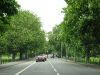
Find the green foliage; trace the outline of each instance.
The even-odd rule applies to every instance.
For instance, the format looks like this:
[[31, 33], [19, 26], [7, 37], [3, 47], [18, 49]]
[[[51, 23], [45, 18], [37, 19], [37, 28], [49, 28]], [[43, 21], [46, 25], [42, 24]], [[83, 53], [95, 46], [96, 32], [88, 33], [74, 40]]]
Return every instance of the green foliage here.
[[9, 29], [11, 27], [7, 24], [10, 24], [10, 17], [18, 13], [18, 10], [19, 6], [15, 0], [0, 0], [0, 35], [2, 35], [5, 31]]
[[[65, 14], [63, 22], [55, 27], [53, 31], [51, 32], [52, 34], [53, 35], [49, 37], [50, 43], [52, 43], [53, 46], [56, 47], [55, 49], [60, 52], [61, 50], [58, 49], [65, 49], [62, 51], [65, 51], [68, 57], [74, 57], [76, 61], [76, 59], [80, 58], [78, 57], [85, 57], [87, 58], [87, 62], [89, 62], [89, 58], [92, 56], [96, 56], [100, 55], [99, 52], [100, 54], [100, 13], [99, 15], [100, 11], [100, 5], [99, 0], [66, 0], [64, 1], [68, 4], [67, 7], [64, 8], [63, 11]], [[63, 43], [63, 48], [61, 48], [61, 43]]]
[[0, 0], [0, 17], [11, 16], [17, 13], [18, 11], [19, 6], [15, 0]]
[[[19, 53], [20, 53], [20, 59], [26, 58], [32, 55], [32, 56], [36, 53], [34, 52], [40, 51], [38, 52], [43, 52], [44, 47], [45, 43], [45, 32], [41, 30], [41, 23], [38, 17], [32, 13], [31, 13], [28, 11], [21, 11], [20, 9], [19, 13], [14, 16], [11, 17], [11, 19], [10, 23], [11, 29], [8, 31], [3, 35], [6, 40], [6, 48], [8, 52], [8, 53], [13, 54], [13, 59], [15, 59], [16, 54]], [[26, 57], [23, 57], [24, 56]]]
[[7, 41], [5, 37], [6, 36], [0, 36], [0, 55], [3, 54], [5, 54], [7, 51], [7, 47], [6, 49], [7, 45]]
[[[64, 30], [63, 25], [63, 21], [61, 24], [57, 25], [53, 28], [53, 32], [49, 32], [48, 35], [48, 39], [49, 39], [48, 43], [51, 48], [50, 51], [52, 48], [52, 52], [53, 52], [57, 53], [61, 58], [61, 56], [65, 56], [66, 53], [65, 50], [62, 49], [65, 49], [65, 34], [63, 32], [63, 28]], [[63, 52], [63, 55], [62, 54]]]
[[[80, 0], [82, 1], [76, 0], [67, 0], [68, 6], [64, 11], [65, 11], [65, 17], [64, 19], [65, 25], [64, 25], [66, 29], [65, 33], [67, 33], [66, 41], [68, 44], [71, 49], [72, 47], [72, 52], [74, 49], [74, 53], [77, 53], [77, 51], [80, 52], [77, 50], [81, 49], [81, 50], [85, 50], [86, 56], [88, 59], [88, 61], [90, 56], [91, 56], [90, 54], [93, 49], [95, 49], [96, 52], [96, 50], [95, 46], [99, 46], [100, 45], [99, 40], [100, 39], [99, 35], [100, 35], [99, 31], [100, 27], [99, 19], [100, 17], [99, 10], [100, 6], [99, 8], [99, 3], [95, 0]], [[82, 49], [83, 47], [85, 49]], [[80, 51], [82, 52], [84, 51]]]

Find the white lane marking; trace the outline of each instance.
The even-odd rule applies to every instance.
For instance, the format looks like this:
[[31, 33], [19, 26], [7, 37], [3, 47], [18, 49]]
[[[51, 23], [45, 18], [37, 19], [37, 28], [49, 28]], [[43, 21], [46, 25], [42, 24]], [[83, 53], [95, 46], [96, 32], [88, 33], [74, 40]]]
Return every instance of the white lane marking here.
[[55, 73], [56, 71], [57, 75], [60, 75], [60, 73], [58, 73], [58, 72], [55, 68], [50, 62], [49, 60], [49, 63], [53, 69]]
[[60, 75], [58, 72], [57, 75]]
[[57, 71], [54, 67], [54, 70], [57, 74]]
[[25, 68], [20, 71], [16, 73], [15, 74], [15, 75], [19, 75], [20, 74], [30, 67], [36, 63], [37, 62], [35, 62], [31, 64]]

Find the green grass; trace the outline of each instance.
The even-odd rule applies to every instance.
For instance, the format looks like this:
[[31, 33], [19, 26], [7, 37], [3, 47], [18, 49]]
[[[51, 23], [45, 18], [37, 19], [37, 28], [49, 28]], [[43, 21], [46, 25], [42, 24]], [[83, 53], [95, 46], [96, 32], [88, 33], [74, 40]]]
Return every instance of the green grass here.
[[[7, 55], [2, 55], [1, 59], [0, 60], [0, 64], [2, 64], [7, 63], [12, 61], [12, 57]], [[19, 58], [18, 54], [15, 59], [16, 60], [20, 59]]]
[[[10, 56], [6, 55], [2, 55], [1, 59], [4, 60], [11, 60], [13, 58]], [[19, 59], [19, 55], [18, 57], [17, 55], [15, 59]]]
[[[93, 64], [100, 64], [100, 57], [90, 57], [90, 63]], [[79, 62], [86, 63], [86, 58], [80, 58], [76, 61]], [[72, 60], [74, 60], [74, 58], [69, 58]]]
[[100, 57], [90, 57], [90, 61], [93, 62], [100, 62]]

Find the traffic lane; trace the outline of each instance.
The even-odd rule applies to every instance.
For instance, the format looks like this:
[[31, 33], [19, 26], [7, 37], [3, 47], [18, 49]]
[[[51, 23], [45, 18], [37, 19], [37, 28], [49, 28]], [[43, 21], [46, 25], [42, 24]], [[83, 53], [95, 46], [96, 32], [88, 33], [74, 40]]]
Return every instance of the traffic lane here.
[[24, 71], [19, 75], [57, 75], [57, 74], [53, 69], [49, 63], [50, 62], [47, 61], [43, 62], [37, 62], [33, 65], [28, 68], [28, 69]]
[[60, 74], [61, 75], [100, 75], [100, 71], [98, 70], [87, 67], [85, 67], [81, 65], [69, 62], [67, 62], [57, 59], [49, 59], [50, 62], [56, 69]]
[[28, 62], [23, 62], [19, 64], [15, 65], [2, 69], [0, 69], [0, 75], [16, 75], [14, 74], [21, 70], [28, 66], [29, 65], [35, 61], [30, 61]]

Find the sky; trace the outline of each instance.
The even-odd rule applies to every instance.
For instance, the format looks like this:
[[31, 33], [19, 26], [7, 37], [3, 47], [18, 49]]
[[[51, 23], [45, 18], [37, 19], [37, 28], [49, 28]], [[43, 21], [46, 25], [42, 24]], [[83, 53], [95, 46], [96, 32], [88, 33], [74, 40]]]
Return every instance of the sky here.
[[40, 16], [40, 20], [42, 24], [42, 29], [46, 32], [47, 32], [51, 31], [54, 26], [62, 22], [63, 21], [64, 13], [61, 13], [62, 9], [62, 8], [66, 6], [66, 4], [64, 0], [17, 0], [18, 4], [19, 4], [21, 5], [21, 9], [28, 10], [35, 13], [39, 18]]

